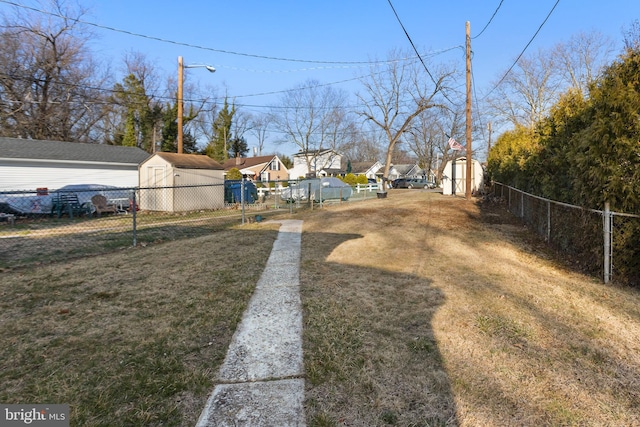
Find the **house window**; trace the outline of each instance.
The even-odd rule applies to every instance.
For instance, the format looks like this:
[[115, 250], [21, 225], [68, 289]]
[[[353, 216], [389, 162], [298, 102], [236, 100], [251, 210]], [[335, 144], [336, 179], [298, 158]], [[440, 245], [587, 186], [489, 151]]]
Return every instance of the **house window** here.
[[276, 171], [280, 170], [280, 163], [277, 161], [272, 161], [270, 164], [270, 170], [274, 170]]

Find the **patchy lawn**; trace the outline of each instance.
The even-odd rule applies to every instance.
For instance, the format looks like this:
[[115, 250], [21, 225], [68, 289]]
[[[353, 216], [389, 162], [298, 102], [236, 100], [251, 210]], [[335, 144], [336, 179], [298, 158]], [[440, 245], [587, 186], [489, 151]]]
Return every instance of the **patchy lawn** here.
[[[292, 215], [303, 220], [301, 287], [305, 327], [306, 411], [309, 426], [423, 426], [640, 425], [640, 295], [637, 290], [612, 286], [564, 268], [549, 249], [498, 205], [469, 201], [420, 190], [391, 190], [387, 199], [344, 204]], [[73, 426], [143, 425], [148, 426], [193, 426], [213, 387], [213, 379], [270, 252], [278, 226], [262, 223], [229, 229], [220, 228], [201, 237], [156, 244], [64, 262], [2, 271], [0, 294], [0, 401], [7, 403], [70, 403]]]
[[305, 357], [307, 373], [307, 414], [310, 426], [423, 426], [640, 425], [640, 296], [636, 290], [604, 285], [599, 281], [564, 269], [545, 245], [512, 218], [500, 205], [471, 202], [426, 191], [391, 191], [387, 200], [337, 208], [305, 217], [302, 257], [302, 280], [305, 315]]
[[71, 405], [71, 426], [143, 425], [148, 426], [194, 426], [213, 386], [213, 378], [226, 353], [228, 345], [265, 264], [278, 227], [268, 226], [261, 229], [225, 230], [203, 237], [134, 249], [52, 265], [4, 272], [0, 294], [0, 401], [7, 403], [67, 403]]

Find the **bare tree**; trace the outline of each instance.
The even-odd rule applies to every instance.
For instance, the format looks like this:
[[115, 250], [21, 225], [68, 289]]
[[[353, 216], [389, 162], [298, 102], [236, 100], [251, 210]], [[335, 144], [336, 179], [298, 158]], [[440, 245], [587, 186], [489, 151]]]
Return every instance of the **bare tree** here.
[[420, 64], [413, 61], [399, 60], [403, 56], [392, 52], [388, 62], [382, 65], [376, 63], [371, 66], [370, 75], [362, 80], [365, 90], [365, 94], [358, 94], [358, 98], [363, 102], [364, 108], [359, 113], [362, 117], [378, 126], [385, 135], [387, 141], [383, 177], [383, 185], [382, 190], [386, 191], [386, 182], [396, 146], [410, 129], [413, 121], [426, 110], [445, 106], [437, 96], [441, 96], [446, 84], [453, 75], [453, 71], [440, 70], [435, 76]]
[[561, 94], [570, 88], [575, 88], [586, 94], [589, 84], [593, 82], [602, 68], [609, 61], [612, 51], [612, 42], [597, 32], [581, 33], [574, 36], [566, 43], [561, 43], [548, 50], [541, 49], [534, 54], [522, 57], [511, 71], [502, 74], [502, 78], [495, 83], [493, 92], [487, 100], [491, 112], [498, 123], [508, 123], [514, 126], [520, 125], [530, 128], [548, 114], [549, 110], [558, 100]]
[[86, 46], [90, 34], [78, 22], [85, 12], [81, 9], [73, 10], [66, 8], [63, 0], [51, 0], [47, 6], [54, 15], [44, 15], [15, 8], [12, 14], [4, 16], [0, 33], [0, 117], [0, 134], [8, 136], [37, 139], [95, 142], [101, 138], [94, 131], [94, 126], [104, 114], [102, 106], [103, 94], [98, 88], [105, 83], [106, 78], [96, 77], [96, 71], [102, 68], [95, 64]]
[[590, 84], [598, 77], [602, 69], [609, 61], [613, 53], [613, 41], [609, 38], [599, 32], [594, 31], [589, 33], [581, 32], [571, 37], [568, 42], [557, 44], [553, 51], [553, 55], [556, 59], [557, 64], [564, 84], [570, 88], [574, 88], [579, 90], [586, 96]]
[[561, 86], [557, 71], [556, 59], [548, 52], [539, 50], [535, 56], [522, 57], [511, 71], [506, 74], [502, 80], [498, 82], [493, 95], [488, 100], [491, 112], [499, 119], [514, 126], [520, 125], [530, 128], [543, 117], [556, 100]]
[[163, 95], [160, 91], [159, 77], [151, 62], [149, 62], [143, 54], [136, 52], [130, 52], [124, 58], [125, 68], [125, 77], [121, 83], [116, 83], [112, 94], [109, 98], [110, 103], [104, 109], [109, 113], [103, 121], [105, 137], [105, 142], [116, 145], [136, 146], [149, 152], [154, 152], [157, 146], [162, 125], [163, 105], [157, 100]]
[[363, 129], [354, 129], [352, 136], [347, 144], [342, 145], [341, 150], [345, 157], [355, 162], [374, 162], [382, 158], [383, 135], [378, 128], [374, 127], [372, 123], [367, 123], [367, 128]]
[[[284, 136], [283, 142], [291, 143], [299, 148], [301, 152], [309, 154], [305, 157], [308, 170], [312, 170], [313, 154], [326, 149], [336, 150], [348, 138], [350, 130], [350, 122], [344, 119], [342, 111], [346, 103], [346, 93], [329, 86], [322, 86], [318, 81], [310, 80], [288, 91], [281, 99], [279, 105], [272, 109], [273, 124]], [[320, 170], [324, 165], [315, 165]]]
[[630, 25], [629, 27], [624, 29], [623, 33], [624, 37], [624, 45], [626, 50], [633, 49], [640, 49], [640, 21], [636, 18]]
[[241, 110], [237, 110], [233, 117], [231, 129], [232, 134], [234, 139], [246, 140], [245, 134], [250, 131], [253, 124], [252, 118], [251, 114], [245, 112]]
[[249, 133], [256, 137], [257, 143], [257, 153], [260, 157], [263, 152], [265, 142], [269, 134], [268, 132], [268, 128], [270, 121], [270, 116], [267, 114], [262, 114], [258, 115], [252, 115], [250, 119], [250, 125], [248, 129]]

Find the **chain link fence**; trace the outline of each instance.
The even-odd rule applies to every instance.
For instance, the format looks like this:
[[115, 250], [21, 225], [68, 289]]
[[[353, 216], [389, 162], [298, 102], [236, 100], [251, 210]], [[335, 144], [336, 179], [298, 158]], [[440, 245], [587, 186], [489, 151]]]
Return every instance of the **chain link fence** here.
[[0, 269], [19, 267], [105, 253], [135, 246], [141, 246], [173, 240], [201, 236], [229, 226], [264, 220], [275, 214], [292, 214], [303, 209], [317, 209], [329, 204], [355, 202], [376, 197], [377, 186], [373, 185], [362, 185], [344, 188], [336, 194], [329, 195], [330, 189], [320, 187], [319, 192], [309, 191], [305, 181], [279, 181], [261, 187], [247, 181], [229, 182], [225, 184], [143, 188], [119, 188], [96, 185], [69, 186], [53, 191], [43, 188], [30, 191], [0, 191]]
[[493, 183], [493, 195], [504, 200], [510, 212], [520, 218], [550, 244], [559, 249], [579, 265], [580, 269], [588, 273], [602, 278], [606, 284], [615, 277], [616, 281], [634, 286], [640, 286], [640, 215], [612, 212], [608, 210], [594, 210], [547, 199], [533, 195], [500, 183]]

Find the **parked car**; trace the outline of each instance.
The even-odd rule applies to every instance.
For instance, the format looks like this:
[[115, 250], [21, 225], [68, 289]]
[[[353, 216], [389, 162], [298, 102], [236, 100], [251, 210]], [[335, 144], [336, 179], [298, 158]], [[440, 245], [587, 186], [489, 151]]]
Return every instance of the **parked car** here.
[[304, 179], [297, 182], [290, 183], [290, 185], [282, 190], [281, 199], [288, 201], [300, 201], [309, 200], [309, 194], [312, 201], [339, 200], [348, 200], [351, 196], [354, 190], [349, 185], [337, 178], [331, 177], [326, 177], [322, 178], [318, 178]]
[[412, 178], [400, 178], [393, 180], [391, 183], [392, 188], [406, 188], [407, 182]]
[[435, 188], [435, 183], [422, 178], [402, 178], [394, 181], [394, 188], [409, 188], [407, 189], [417, 188], [428, 189]]
[[407, 187], [408, 188], [419, 188], [428, 189], [435, 188], [435, 183], [427, 180], [425, 179], [415, 178], [417, 179], [412, 179], [408, 182]]

